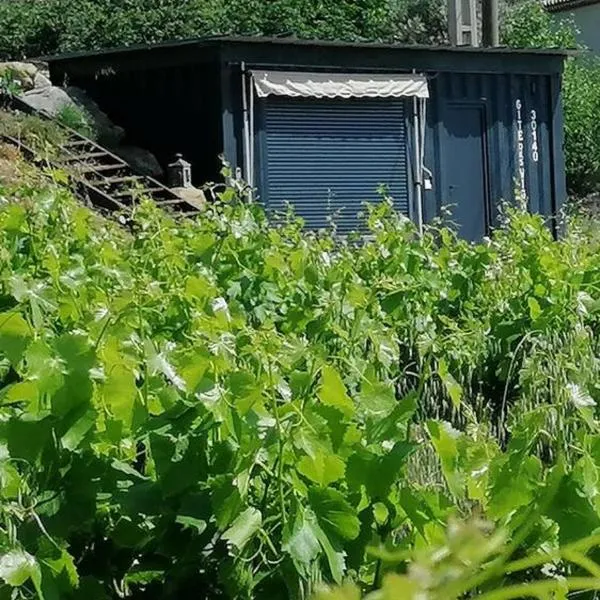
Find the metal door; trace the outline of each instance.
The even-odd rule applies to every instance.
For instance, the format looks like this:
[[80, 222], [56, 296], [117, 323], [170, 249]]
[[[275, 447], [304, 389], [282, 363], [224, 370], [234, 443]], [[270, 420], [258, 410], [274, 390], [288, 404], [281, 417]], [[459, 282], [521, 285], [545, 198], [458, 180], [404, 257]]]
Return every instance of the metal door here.
[[261, 196], [270, 211], [283, 211], [289, 202], [310, 228], [325, 228], [332, 219], [342, 234], [359, 228], [358, 215], [364, 202], [379, 202], [378, 186], [385, 185], [394, 199], [396, 209], [408, 213], [408, 180], [405, 113], [405, 101], [401, 99], [309, 99], [269, 98], [264, 102], [262, 119], [263, 135]]
[[485, 105], [477, 103], [450, 103], [443, 108], [441, 117], [443, 122], [444, 138], [442, 142], [442, 163], [444, 186], [442, 201], [451, 211], [451, 220], [457, 225], [459, 236], [471, 241], [478, 241], [489, 232], [489, 207], [488, 158], [486, 138], [486, 122]]

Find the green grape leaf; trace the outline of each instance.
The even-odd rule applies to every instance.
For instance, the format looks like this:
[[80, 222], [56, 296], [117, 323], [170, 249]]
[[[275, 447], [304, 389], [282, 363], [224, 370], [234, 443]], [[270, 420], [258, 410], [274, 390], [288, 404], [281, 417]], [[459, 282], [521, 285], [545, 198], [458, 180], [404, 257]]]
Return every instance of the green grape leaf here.
[[221, 529], [227, 527], [239, 513], [242, 507], [242, 499], [239, 490], [228, 480], [224, 480], [216, 485], [211, 495], [211, 502], [217, 525]]
[[438, 368], [438, 373], [454, 406], [458, 408], [460, 405], [463, 394], [462, 388], [455, 378], [449, 373], [446, 361], [443, 359], [439, 361]]
[[207, 524], [204, 520], [191, 516], [181, 515], [177, 515], [176, 522], [186, 528], [194, 529], [196, 533], [199, 534], [206, 530]]
[[345, 556], [345, 552], [337, 547], [337, 543], [333, 542], [319, 525], [318, 517], [311, 511], [307, 511], [305, 517], [308, 524], [314, 536], [318, 541], [326, 556], [333, 580], [340, 585], [346, 569]]
[[319, 488], [310, 488], [308, 493], [309, 503], [317, 518], [320, 526], [327, 535], [334, 535], [344, 539], [351, 540], [357, 537], [360, 532], [360, 522], [355, 511], [339, 491], [329, 488], [325, 489]]
[[294, 561], [304, 566], [308, 566], [319, 555], [320, 545], [314, 531], [313, 523], [302, 514], [297, 517], [291, 534], [283, 544], [282, 549], [289, 554]]
[[361, 600], [362, 597], [360, 588], [355, 584], [347, 582], [340, 586], [328, 588], [319, 589], [314, 596], [313, 600]]
[[308, 456], [303, 456], [297, 464], [297, 470], [303, 475], [312, 481], [322, 486], [326, 486], [342, 478], [345, 472], [345, 465], [343, 461], [340, 457], [333, 454], [326, 454], [323, 450], [319, 449], [314, 457]]
[[0, 352], [4, 354], [10, 361], [14, 367], [18, 366], [32, 338], [32, 333], [30, 327], [20, 314], [16, 312], [5, 312], [0, 314]]
[[392, 384], [374, 382], [367, 380], [363, 385], [358, 397], [360, 408], [372, 417], [383, 418], [389, 415], [397, 405], [394, 388]]
[[20, 586], [30, 579], [34, 580], [36, 579], [40, 580], [41, 576], [38, 564], [34, 556], [21, 549], [15, 549], [0, 555], [0, 579], [4, 580], [6, 584], [16, 587]]
[[94, 427], [96, 419], [96, 413], [94, 409], [89, 409], [85, 406], [77, 408], [65, 417], [65, 422], [69, 424], [67, 431], [61, 436], [61, 442], [64, 448], [70, 451], [74, 451], [78, 447], [85, 437], [88, 432]]
[[336, 369], [330, 366], [324, 366], [322, 370], [321, 381], [321, 385], [318, 394], [320, 401], [325, 405], [333, 408], [337, 410], [347, 417], [352, 417], [355, 412], [354, 404], [348, 395], [344, 384], [340, 375]]
[[432, 443], [440, 460], [442, 471], [452, 494], [458, 498], [462, 498], [465, 493], [465, 475], [459, 467], [457, 441], [461, 434], [446, 422], [428, 421], [427, 426]]
[[241, 551], [245, 546], [259, 530], [262, 524], [262, 516], [260, 510], [250, 507], [238, 516], [227, 531], [222, 535], [224, 539]]
[[129, 369], [123, 365], [114, 365], [107, 374], [107, 378], [102, 387], [102, 391], [104, 402], [115, 419], [122, 422], [127, 431], [131, 428], [134, 413], [135, 403], [138, 394], [134, 374], [131, 369]]

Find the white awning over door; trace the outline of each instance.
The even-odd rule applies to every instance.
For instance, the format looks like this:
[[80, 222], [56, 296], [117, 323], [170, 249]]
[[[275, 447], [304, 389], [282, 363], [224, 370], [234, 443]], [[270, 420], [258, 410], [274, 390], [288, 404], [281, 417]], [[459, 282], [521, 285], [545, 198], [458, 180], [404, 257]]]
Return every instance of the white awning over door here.
[[317, 98], [395, 98], [408, 97], [429, 98], [426, 76], [413, 74], [387, 74], [377, 73], [363, 74], [306, 72], [296, 71], [263, 71], [253, 70], [252, 73], [255, 87], [258, 97], [277, 96]]

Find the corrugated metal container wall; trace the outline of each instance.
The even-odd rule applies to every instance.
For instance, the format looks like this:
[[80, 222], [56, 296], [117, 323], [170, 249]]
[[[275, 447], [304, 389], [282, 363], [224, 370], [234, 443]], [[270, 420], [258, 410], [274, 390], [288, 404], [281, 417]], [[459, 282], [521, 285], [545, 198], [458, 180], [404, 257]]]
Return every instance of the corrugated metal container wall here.
[[[556, 157], [556, 136], [562, 126], [559, 97], [559, 75], [478, 74], [474, 73], [439, 73], [430, 77], [430, 100], [428, 104], [425, 158], [425, 166], [432, 170], [433, 190], [425, 192], [425, 216], [427, 221], [438, 215], [441, 207], [451, 203], [456, 182], [467, 184], [475, 179], [472, 157], [455, 156], [457, 138], [464, 134], [465, 124], [458, 124], [455, 131], [448, 112], [454, 108], [480, 109], [482, 114], [481, 143], [484, 168], [483, 181], [488, 203], [487, 226], [497, 223], [498, 207], [502, 201], [515, 201], [518, 188], [525, 191], [531, 211], [550, 216], [556, 214], [557, 204], [561, 203], [564, 172], [562, 157]], [[472, 199], [477, 202], [479, 194], [473, 192]]]

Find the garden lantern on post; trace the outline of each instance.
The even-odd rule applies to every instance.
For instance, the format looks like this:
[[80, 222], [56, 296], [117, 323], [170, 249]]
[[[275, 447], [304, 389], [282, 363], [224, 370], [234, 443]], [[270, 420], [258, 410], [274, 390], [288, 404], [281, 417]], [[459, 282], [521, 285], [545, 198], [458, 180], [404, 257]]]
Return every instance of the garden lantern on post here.
[[174, 188], [185, 188], [192, 187], [191, 168], [191, 164], [183, 159], [182, 154], [176, 154], [176, 160], [172, 163], [168, 165], [168, 179], [169, 187]]

